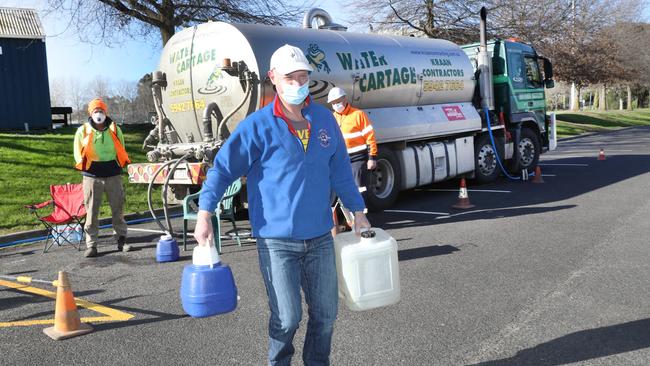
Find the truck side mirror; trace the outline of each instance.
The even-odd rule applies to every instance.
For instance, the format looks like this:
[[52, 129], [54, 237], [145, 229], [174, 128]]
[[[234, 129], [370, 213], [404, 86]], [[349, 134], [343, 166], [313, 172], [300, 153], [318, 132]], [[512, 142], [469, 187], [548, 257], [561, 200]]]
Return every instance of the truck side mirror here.
[[545, 88], [550, 89], [550, 88], [554, 88], [554, 80], [550, 79], [546, 79], [544, 80]]
[[501, 75], [505, 74], [505, 61], [503, 58], [496, 56], [498, 57], [493, 57], [492, 61], [493, 67], [493, 75]]
[[493, 75], [501, 75], [505, 74], [506, 70], [505, 63], [505, 59], [502, 57], [500, 57], [501, 49], [503, 46], [499, 40], [495, 40], [492, 52], [492, 61]]
[[544, 57], [541, 57], [542, 61], [543, 59], [544, 77], [546, 79], [552, 79], [553, 77], [553, 70], [552, 65], [549, 59]]

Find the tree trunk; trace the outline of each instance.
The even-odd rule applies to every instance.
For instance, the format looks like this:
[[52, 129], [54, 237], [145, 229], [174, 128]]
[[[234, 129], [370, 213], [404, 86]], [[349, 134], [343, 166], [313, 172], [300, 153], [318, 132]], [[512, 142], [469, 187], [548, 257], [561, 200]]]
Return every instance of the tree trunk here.
[[627, 86], [627, 110], [632, 110], [632, 95], [631, 88], [628, 84]]
[[161, 35], [163, 46], [164, 47], [169, 40], [175, 33], [174, 27], [172, 26], [170, 27], [161, 27], [159, 28]]
[[594, 90], [593, 102], [592, 106], [592, 110], [597, 110], [599, 107], [599, 92], [597, 89], [595, 92]]
[[571, 111], [578, 111], [580, 108], [580, 102], [579, 104], [580, 98], [580, 89], [574, 84], [576, 83], [572, 83], [570, 97], [570, 107]]
[[606, 94], [606, 85], [603, 84], [601, 88], [600, 97], [599, 110], [601, 111], [605, 111], [607, 110], [606, 101], [607, 101]]

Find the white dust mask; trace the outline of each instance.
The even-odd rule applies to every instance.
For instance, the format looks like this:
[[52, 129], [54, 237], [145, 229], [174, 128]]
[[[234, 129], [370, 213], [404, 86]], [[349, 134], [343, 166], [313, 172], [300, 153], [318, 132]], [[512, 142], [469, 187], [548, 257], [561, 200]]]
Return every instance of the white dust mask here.
[[336, 103], [332, 104], [332, 108], [338, 113], [342, 113], [345, 108], [345, 103], [343, 102], [339, 102], [341, 103]]
[[95, 123], [99, 124], [103, 124], [106, 118], [106, 115], [102, 112], [94, 112], [92, 115], [92, 119]]

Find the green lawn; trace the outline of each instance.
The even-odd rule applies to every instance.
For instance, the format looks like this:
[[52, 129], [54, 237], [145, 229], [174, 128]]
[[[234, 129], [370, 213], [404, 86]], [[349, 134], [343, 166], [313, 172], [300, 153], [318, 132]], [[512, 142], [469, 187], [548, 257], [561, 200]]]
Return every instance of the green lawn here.
[[[81, 174], [73, 168], [74, 162], [72, 148], [76, 127], [68, 127], [52, 131], [24, 133], [0, 133], [0, 183], [3, 187], [0, 191], [0, 235], [14, 232], [43, 227], [23, 206], [27, 204], [39, 203], [49, 199], [49, 184], [81, 183]], [[141, 150], [142, 142], [150, 129], [151, 125], [124, 125], [123, 129], [126, 148], [132, 162], [146, 162], [145, 153]], [[127, 197], [125, 213], [147, 212], [146, 185], [128, 183], [126, 172], [123, 179]], [[110, 209], [105, 199], [100, 216], [110, 218]]]
[[618, 110], [602, 112], [557, 112], [558, 128], [558, 136], [563, 137], [572, 136], [590, 132], [595, 132], [611, 130], [626, 127], [641, 125], [650, 125], [650, 109], [639, 109], [631, 111], [618, 111]]

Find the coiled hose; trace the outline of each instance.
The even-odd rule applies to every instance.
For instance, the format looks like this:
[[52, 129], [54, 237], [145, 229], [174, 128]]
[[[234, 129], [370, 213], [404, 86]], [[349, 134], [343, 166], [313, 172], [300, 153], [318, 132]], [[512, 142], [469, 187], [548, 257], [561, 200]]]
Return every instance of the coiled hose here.
[[[486, 118], [487, 123], [487, 127], [490, 138], [496, 157], [498, 164], [501, 170], [506, 177], [512, 180], [521, 180], [521, 177], [515, 177], [510, 175], [507, 171], [503, 165], [499, 156], [495, 141], [493, 135], [491, 127], [491, 123], [489, 114], [489, 110], [485, 105], [484, 111]], [[533, 176], [535, 172], [532, 172], [527, 175], [529, 176]], [[518, 145], [513, 148], [518, 149]], [[515, 152], [518, 153], [518, 151]]]
[[[152, 217], [161, 229], [171, 235], [173, 235], [173, 230], [168, 212], [167, 201], [167, 190], [169, 182], [174, 172], [179, 165], [192, 155], [192, 153], [188, 151], [183, 157], [166, 162], [162, 165], [159, 168], [153, 175], [149, 184], [147, 193], [148, 205]], [[162, 197], [164, 217], [167, 225], [167, 228], [162, 224], [154, 212], [152, 200], [152, 192], [155, 181], [157, 177], [164, 169], [173, 164], [173, 165], [168, 174], [163, 185]], [[187, 170], [189, 173], [189, 166]]]

